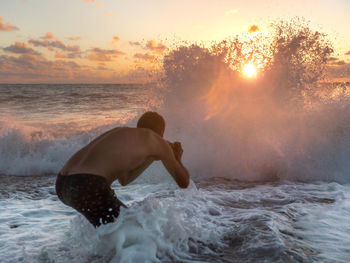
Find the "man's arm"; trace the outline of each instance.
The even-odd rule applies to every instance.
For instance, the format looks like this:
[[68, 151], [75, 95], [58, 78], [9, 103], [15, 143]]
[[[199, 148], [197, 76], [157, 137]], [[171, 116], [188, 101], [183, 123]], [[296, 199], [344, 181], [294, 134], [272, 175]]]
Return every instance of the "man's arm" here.
[[167, 170], [172, 176], [180, 188], [187, 188], [189, 184], [189, 174], [187, 170], [183, 165], [181, 161], [182, 153], [183, 151], [180, 143], [177, 142], [172, 144], [162, 139], [159, 139], [158, 144], [158, 156]]
[[146, 170], [149, 166], [154, 160], [152, 159], [148, 159], [150, 160], [146, 160], [143, 164], [131, 171], [125, 176], [120, 177], [119, 179], [119, 183], [123, 186], [124, 186], [130, 183], [135, 180], [138, 176], [142, 174], [144, 170]]

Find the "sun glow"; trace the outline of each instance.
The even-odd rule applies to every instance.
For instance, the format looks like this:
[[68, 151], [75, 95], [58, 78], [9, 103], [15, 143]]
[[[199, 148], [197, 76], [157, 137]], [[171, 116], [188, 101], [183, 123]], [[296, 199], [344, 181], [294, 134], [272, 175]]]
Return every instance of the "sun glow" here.
[[245, 64], [243, 68], [243, 73], [249, 78], [255, 77], [257, 73], [256, 67], [251, 63], [247, 64]]

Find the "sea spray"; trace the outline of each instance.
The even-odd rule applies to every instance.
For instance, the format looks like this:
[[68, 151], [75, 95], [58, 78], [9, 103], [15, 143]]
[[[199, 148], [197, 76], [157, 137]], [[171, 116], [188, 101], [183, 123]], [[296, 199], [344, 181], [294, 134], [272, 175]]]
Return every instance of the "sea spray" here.
[[[310, 29], [304, 21], [296, 19], [290, 22], [280, 22], [273, 26], [273, 35], [268, 38], [244, 38], [237, 37], [206, 47], [195, 45], [179, 47], [168, 54], [164, 60], [165, 77], [163, 84], [167, 93], [164, 105], [159, 111], [165, 115], [170, 130], [169, 135], [173, 138], [180, 138], [184, 146], [184, 159], [194, 176], [203, 177], [210, 177], [214, 174], [241, 180], [292, 179], [301, 180], [327, 180], [348, 181], [350, 172], [348, 162], [343, 159], [350, 154], [349, 150], [350, 125], [343, 120], [350, 118], [349, 105], [349, 95], [340, 101], [332, 99], [320, 100], [321, 83], [332, 49], [325, 35]], [[244, 63], [255, 63], [258, 70], [258, 77], [249, 79], [241, 73]]]

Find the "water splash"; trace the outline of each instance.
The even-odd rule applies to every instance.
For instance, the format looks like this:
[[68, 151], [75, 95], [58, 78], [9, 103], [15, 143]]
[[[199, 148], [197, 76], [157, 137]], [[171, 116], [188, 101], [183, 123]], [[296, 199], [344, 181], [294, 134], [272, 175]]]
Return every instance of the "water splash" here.
[[[262, 180], [270, 178], [309, 180], [331, 180], [348, 181], [350, 170], [346, 157], [350, 154], [349, 150], [350, 126], [345, 120], [350, 118], [349, 107], [350, 97], [343, 98], [341, 102], [333, 98], [321, 97], [322, 89], [320, 82], [325, 76], [326, 64], [332, 52], [332, 47], [324, 34], [312, 30], [306, 22], [299, 18], [288, 22], [282, 21], [272, 25], [272, 33], [267, 36], [238, 36], [207, 47], [197, 45], [181, 46], [170, 52], [164, 60], [165, 81], [163, 83], [167, 92], [164, 106], [160, 111], [165, 114], [170, 126], [170, 136], [182, 140], [185, 151], [184, 155], [193, 175], [200, 177], [209, 177], [220, 175], [243, 180]], [[256, 79], [248, 79], [242, 75], [242, 68], [248, 63], [254, 63], [259, 70]]]

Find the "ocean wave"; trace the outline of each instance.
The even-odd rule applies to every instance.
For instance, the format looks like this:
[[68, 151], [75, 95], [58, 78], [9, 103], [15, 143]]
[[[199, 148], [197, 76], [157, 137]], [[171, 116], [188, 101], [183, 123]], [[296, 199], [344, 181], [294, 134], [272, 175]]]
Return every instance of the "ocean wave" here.
[[[348, 160], [350, 153], [350, 90], [348, 85], [329, 85], [321, 82], [325, 75], [326, 64], [333, 50], [325, 35], [310, 29], [304, 21], [279, 22], [273, 27], [272, 34], [268, 37], [239, 36], [205, 47], [201, 45], [179, 46], [170, 51], [164, 58], [159, 80], [149, 85], [153, 89], [147, 100], [147, 106], [142, 110], [155, 109], [165, 116], [167, 124], [165, 135], [167, 139], [181, 141], [184, 149], [183, 161], [194, 178], [210, 178], [219, 176], [241, 180], [276, 180], [327, 181], [350, 182], [350, 166]], [[105, 125], [95, 125], [84, 130], [78, 125], [70, 124], [48, 125], [43, 128], [28, 129], [21, 124], [14, 128], [7, 122], [2, 125], [0, 136], [0, 173], [22, 175], [56, 173], [68, 158], [77, 150], [107, 129], [120, 124], [116, 122]], [[254, 63], [258, 70], [256, 78], [248, 78], [242, 75], [242, 69], [246, 63]], [[135, 115], [127, 117], [123, 125], [135, 126]], [[160, 172], [151, 168], [151, 173], [157, 174]]]
[[[217, 175], [244, 180], [262, 180], [271, 178], [309, 181], [320, 180], [346, 182], [350, 181], [350, 167], [347, 160], [350, 155], [350, 89], [348, 85], [328, 85], [321, 81], [326, 77], [325, 72], [332, 48], [325, 35], [317, 31], [313, 31], [304, 21], [296, 19], [288, 22], [283, 21], [274, 25], [271, 35], [254, 37], [248, 36], [238, 36], [207, 47], [201, 45], [181, 46], [171, 51], [164, 59], [164, 78], [161, 84], [165, 92], [164, 106], [159, 110], [166, 116], [170, 129], [170, 137], [182, 140], [184, 147], [184, 160], [194, 174], [200, 177], [211, 177]], [[241, 71], [247, 63], [255, 64], [258, 71], [256, 78], [247, 78]]]

